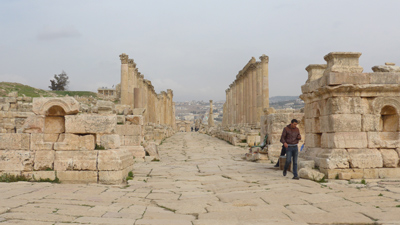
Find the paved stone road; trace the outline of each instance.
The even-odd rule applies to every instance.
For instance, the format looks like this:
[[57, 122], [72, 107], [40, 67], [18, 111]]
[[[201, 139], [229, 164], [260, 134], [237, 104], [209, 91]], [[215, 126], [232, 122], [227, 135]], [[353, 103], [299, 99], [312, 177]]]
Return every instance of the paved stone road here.
[[199, 133], [178, 133], [164, 142], [160, 147], [161, 161], [136, 163], [134, 171], [135, 178], [125, 186], [87, 185], [36, 183], [0, 183], [0, 225], [7, 224], [115, 224], [153, 225], [157, 224], [170, 225], [205, 225], [222, 224], [226, 225], [261, 224], [400, 224], [400, 180], [368, 180], [367, 185], [334, 180], [327, 183], [321, 184], [307, 180], [292, 180], [290, 172], [286, 178], [269, 163], [255, 163], [244, 161], [240, 158], [248, 150], [232, 146], [223, 141]]

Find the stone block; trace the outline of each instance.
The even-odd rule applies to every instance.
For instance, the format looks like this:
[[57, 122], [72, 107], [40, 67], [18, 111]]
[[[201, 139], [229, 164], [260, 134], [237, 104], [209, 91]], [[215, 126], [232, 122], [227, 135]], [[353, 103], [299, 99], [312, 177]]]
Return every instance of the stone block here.
[[400, 178], [400, 168], [379, 168], [381, 169], [376, 169], [378, 170], [378, 174], [379, 178]]
[[317, 147], [321, 147], [321, 136], [323, 135], [319, 134], [307, 133], [305, 135], [305, 146], [313, 148]]
[[105, 171], [115, 171], [122, 170], [134, 164], [133, 156], [131, 151], [127, 149], [122, 149], [114, 150], [116, 149], [112, 150], [103, 150], [99, 151], [98, 160], [98, 170]]
[[314, 160], [299, 160], [298, 163], [298, 168], [299, 170], [303, 168], [307, 168], [311, 169], [315, 168], [315, 164]]
[[98, 173], [97, 171], [57, 171], [57, 176], [63, 184], [64, 183], [97, 183], [98, 179], [97, 177]]
[[325, 108], [324, 111], [323, 115], [338, 114], [365, 114], [363, 104], [361, 97], [331, 97], [326, 100]]
[[123, 170], [119, 170], [117, 171], [99, 171], [99, 183], [103, 184], [114, 185], [124, 183], [129, 172], [130, 171]]
[[148, 143], [144, 143], [145, 153], [146, 151], [149, 155], [150, 156], [154, 157], [154, 158], [159, 160], [160, 158], [158, 150], [158, 147], [155, 142], [146, 142]]
[[97, 157], [98, 151], [56, 151], [55, 154], [54, 166], [54, 170], [59, 171], [85, 170], [89, 170], [93, 171], [97, 170]]
[[320, 117], [321, 129], [323, 133], [330, 132], [360, 132], [361, 130], [361, 115], [359, 114], [334, 114], [332, 115], [326, 116], [322, 116]]
[[394, 168], [398, 166], [399, 162], [399, 156], [395, 149], [380, 149], [380, 151], [382, 155], [383, 163], [383, 167], [390, 168]]
[[349, 180], [353, 177], [351, 177], [351, 173], [342, 172], [338, 174], [340, 180]]
[[45, 119], [45, 126], [44, 133], [50, 134], [59, 133], [64, 133], [65, 131], [65, 121], [64, 117], [58, 116], [59, 117], [51, 116], [46, 116]]
[[123, 136], [123, 140], [124, 146], [140, 146], [141, 142], [143, 141], [143, 137], [139, 136]]
[[23, 172], [22, 175], [29, 177], [30, 177], [35, 180], [46, 179], [54, 180], [56, 177], [56, 172], [54, 171], [33, 171], [31, 172]]
[[23, 125], [22, 126], [22, 127], [17, 130], [17, 133], [42, 133], [44, 132], [45, 124], [45, 116], [39, 115], [33, 115], [31, 116], [30, 116], [25, 120]]
[[47, 151], [49, 150], [53, 150], [53, 143], [51, 142], [45, 142], [45, 134], [41, 133], [33, 133], [31, 134], [31, 138], [30, 149], [33, 150], [38, 151], [43, 150]]
[[37, 151], [35, 152], [34, 165], [34, 170], [45, 170], [49, 169], [53, 170], [54, 168], [55, 151], [54, 150], [50, 150], [48, 151]]
[[33, 170], [33, 166], [34, 154], [32, 151], [20, 150], [0, 150], [0, 171], [31, 171]]
[[125, 124], [125, 116], [123, 115], [117, 115], [117, 124], [120, 125]]
[[117, 115], [107, 115], [85, 114], [78, 115], [65, 116], [65, 125], [66, 133], [85, 134], [91, 133], [92, 134], [96, 133], [105, 134], [110, 134], [115, 133], [115, 129], [117, 122]]
[[362, 131], [369, 132], [369, 131], [376, 132], [379, 130], [380, 124], [379, 126], [380, 120], [380, 115], [370, 114], [366, 114], [362, 115]]
[[7, 150], [5, 149], [14, 150], [28, 150], [30, 146], [30, 134], [26, 133], [0, 133], [0, 150]]
[[106, 149], [115, 149], [120, 147], [121, 146], [121, 142], [120, 137], [118, 134], [109, 134], [105, 135], [101, 135], [100, 140], [100, 145], [104, 147]]
[[370, 81], [369, 76], [368, 76], [364, 74], [352, 73], [329, 73], [326, 78], [327, 84], [327, 85], [332, 86], [340, 85], [345, 84], [351, 84], [356, 85], [369, 84]]
[[54, 143], [54, 150], [60, 151], [79, 150], [94, 150], [95, 146], [95, 140], [94, 135], [85, 135], [65, 134], [60, 134], [58, 142]]
[[54, 134], [44, 134], [44, 142], [57, 142], [59, 138], [60, 134], [56, 134], [58, 133]]
[[130, 125], [127, 124], [123, 125], [116, 125], [116, 133], [120, 135], [124, 135], [135, 136], [143, 135], [142, 126], [140, 125]]
[[349, 149], [347, 150], [349, 154], [349, 159], [350, 167], [353, 168], [358, 168], [362, 169], [367, 168], [379, 168], [383, 167], [383, 161], [382, 156], [379, 150], [375, 149], [370, 149], [364, 148], [366, 149]]
[[368, 148], [396, 148], [400, 147], [400, 136], [398, 132], [367, 132], [368, 138]]
[[318, 164], [319, 168], [332, 169], [342, 169], [349, 168], [349, 160], [350, 160], [348, 151], [345, 149], [323, 149], [318, 155], [316, 159], [317, 162], [318, 160]]
[[143, 116], [137, 115], [128, 115], [125, 117], [126, 121], [128, 121], [132, 123], [130, 124], [137, 125], [142, 125], [144, 124], [143, 120]]
[[113, 114], [113, 113], [115, 109], [115, 105], [114, 103], [110, 101], [98, 100], [96, 104], [96, 105], [98, 109], [98, 113], [101, 114]]
[[373, 73], [370, 73], [368, 74], [370, 79], [370, 84], [398, 84], [399, 82], [399, 75], [398, 73], [382, 72], [377, 72]]
[[308, 168], [303, 168], [298, 171], [299, 178], [307, 179], [315, 181], [320, 181], [323, 177], [324, 179], [325, 174], [322, 173], [316, 170], [315, 170]]
[[367, 133], [365, 132], [339, 132], [335, 133], [324, 133], [322, 134], [321, 143], [323, 148], [366, 148], [368, 143], [367, 138]]
[[324, 76], [332, 72], [337, 73], [362, 73], [363, 69], [359, 64], [359, 58], [361, 55], [361, 53], [355, 52], [330, 52], [330, 53], [324, 56], [324, 58], [327, 63], [327, 67], [324, 72]]
[[132, 156], [132, 158], [144, 158], [146, 155], [145, 151], [143, 147], [144, 146], [122, 146], [121, 149], [124, 149], [128, 151]]

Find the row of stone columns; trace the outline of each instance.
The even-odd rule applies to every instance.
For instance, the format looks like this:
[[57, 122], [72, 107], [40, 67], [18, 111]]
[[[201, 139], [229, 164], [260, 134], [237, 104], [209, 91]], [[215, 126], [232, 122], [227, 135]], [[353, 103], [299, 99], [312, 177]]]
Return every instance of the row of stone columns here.
[[151, 123], [167, 125], [174, 127], [175, 123], [175, 104], [173, 101], [173, 91], [169, 88], [166, 93], [164, 91], [159, 94], [156, 93], [151, 81], [144, 79], [144, 75], [139, 72], [135, 62], [126, 54], [124, 53], [119, 56], [121, 61], [121, 65], [120, 104], [127, 105], [134, 109], [145, 109], [143, 114], [144, 122], [147, 123]]
[[226, 91], [226, 101], [224, 106], [223, 119], [223, 125], [227, 126], [232, 125], [246, 124], [253, 125], [260, 121], [264, 109], [269, 107], [269, 98], [268, 75], [268, 65], [269, 59], [267, 55], [262, 55], [259, 62], [253, 57], [238, 74], [235, 80]]

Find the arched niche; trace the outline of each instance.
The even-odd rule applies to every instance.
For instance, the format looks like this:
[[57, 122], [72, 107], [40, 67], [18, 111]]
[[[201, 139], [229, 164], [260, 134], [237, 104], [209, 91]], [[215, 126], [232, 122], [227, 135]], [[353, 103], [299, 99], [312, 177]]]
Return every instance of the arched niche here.
[[399, 135], [399, 114], [397, 110], [394, 106], [388, 105], [381, 107], [379, 126], [380, 138], [383, 140], [397, 140]]
[[48, 142], [56, 142], [60, 133], [65, 133], [65, 117], [66, 113], [63, 107], [59, 105], [52, 105], [45, 113], [45, 126], [44, 133], [48, 135], [45, 135], [45, 141]]

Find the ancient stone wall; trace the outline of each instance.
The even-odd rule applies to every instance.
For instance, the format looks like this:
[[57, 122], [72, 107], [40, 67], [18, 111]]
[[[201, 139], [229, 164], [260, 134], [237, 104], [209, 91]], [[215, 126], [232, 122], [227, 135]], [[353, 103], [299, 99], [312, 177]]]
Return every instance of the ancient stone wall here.
[[306, 69], [308, 73], [308, 80], [302, 87], [302, 93], [301, 97], [305, 102], [305, 114], [306, 150], [301, 157], [314, 160], [317, 167], [329, 178], [339, 177], [343, 179], [358, 178], [375, 178], [400, 177], [399, 158], [400, 150], [400, 122], [399, 118], [400, 110], [400, 69], [392, 64], [373, 67], [374, 73], [363, 73], [363, 68], [358, 64], [361, 53], [351, 52], [331, 52], [324, 57], [327, 63], [323, 65], [309, 65]]
[[[62, 182], [77, 183], [92, 183], [119, 184], [125, 181], [126, 176], [131, 169], [135, 160], [144, 160], [147, 152], [157, 152], [156, 143], [173, 134], [171, 126], [151, 124], [144, 125], [144, 115], [134, 115], [134, 111], [129, 106], [117, 105], [109, 101], [97, 100], [88, 104], [80, 103], [71, 97], [53, 98], [32, 98], [10, 96], [5, 98], [0, 98], [1, 103], [0, 162], [0, 173], [16, 174], [35, 178], [52, 179], [59, 178]], [[151, 131], [145, 133], [146, 128]]]

